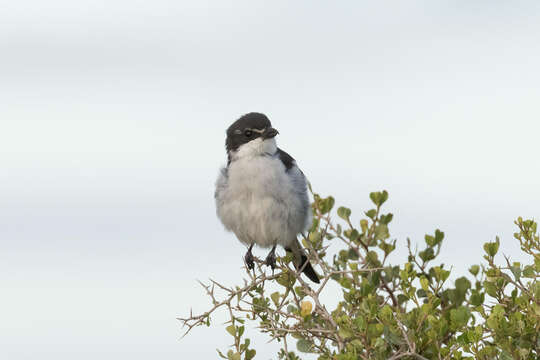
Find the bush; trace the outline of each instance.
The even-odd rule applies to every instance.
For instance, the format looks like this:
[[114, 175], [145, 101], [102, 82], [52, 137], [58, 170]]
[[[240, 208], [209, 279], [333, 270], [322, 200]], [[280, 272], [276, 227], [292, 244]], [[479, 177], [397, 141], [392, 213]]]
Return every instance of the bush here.
[[[384, 191], [369, 194], [375, 208], [366, 211], [356, 227], [350, 208], [340, 207], [336, 212], [341, 220], [336, 223], [330, 216], [335, 201], [332, 197], [322, 198], [315, 193], [313, 202], [314, 223], [307, 237], [302, 241], [313, 264], [318, 266], [321, 279], [320, 285], [309, 284], [293, 267], [290, 255], [278, 258], [277, 272], [268, 276], [260, 260], [253, 272], [247, 271], [243, 286], [227, 287], [212, 280], [210, 285], [203, 284], [213, 304], [207, 312], [180, 319], [187, 328], [186, 334], [194, 327], [210, 323], [212, 314], [219, 308], [227, 308], [230, 318], [226, 330], [234, 340], [234, 345], [226, 352], [217, 351], [222, 358], [233, 360], [252, 359], [256, 354], [245, 331], [246, 320], [258, 322], [258, 329], [282, 344], [278, 355], [280, 359], [299, 359], [297, 353], [314, 353], [320, 360], [379, 359], [525, 359], [535, 360], [540, 358], [540, 285], [537, 280], [540, 269], [540, 243], [536, 222], [519, 218], [514, 222], [518, 229], [514, 236], [530, 260], [527, 264], [510, 261], [506, 256], [499, 266], [495, 261], [500, 239], [484, 244], [484, 260], [482, 264], [470, 266], [468, 275], [457, 278], [452, 286], [448, 280], [452, 271], [443, 265], [434, 264], [441, 250], [445, 234], [440, 229], [425, 237], [425, 244], [420, 251], [413, 250], [407, 240], [409, 254], [405, 264], [390, 265], [387, 258], [396, 248], [396, 241], [391, 241], [388, 226], [394, 215], [382, 213], [382, 206], [388, 198], [388, 193]], [[329, 310], [321, 300], [321, 295], [333, 281], [340, 287], [342, 296], [336, 306]], [[339, 248], [334, 256], [326, 254], [330, 245]], [[215, 293], [218, 288], [226, 293], [222, 298]]]

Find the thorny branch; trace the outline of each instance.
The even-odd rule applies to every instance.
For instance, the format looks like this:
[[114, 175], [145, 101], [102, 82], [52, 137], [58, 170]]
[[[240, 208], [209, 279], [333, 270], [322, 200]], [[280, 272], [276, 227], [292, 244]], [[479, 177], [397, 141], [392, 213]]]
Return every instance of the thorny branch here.
[[[336, 354], [353, 354], [360, 359], [421, 360], [454, 358], [460, 351], [463, 334], [472, 337], [478, 328], [474, 321], [470, 327], [469, 314], [486, 319], [496, 306], [489, 304], [473, 305], [471, 286], [463, 281], [460, 292], [445, 285], [450, 272], [441, 266], [427, 266], [439, 254], [443, 233], [437, 230], [438, 241], [420, 252], [411, 250], [411, 243], [407, 240], [408, 260], [403, 267], [387, 265], [388, 254], [395, 248], [396, 241], [385, 242], [389, 235], [386, 227], [392, 214], [380, 214], [381, 201], [375, 209], [365, 213], [370, 218], [361, 220], [360, 231], [356, 229], [345, 211], [339, 216], [345, 221], [346, 230], [330, 219], [328, 202], [333, 199], [316, 198], [313, 207], [316, 224], [302, 241], [310, 261], [318, 270], [321, 284], [313, 284], [302, 277], [301, 270], [295, 269], [290, 255], [277, 258], [277, 268], [270, 275], [262, 260], [255, 258], [255, 268], [251, 271], [245, 267], [243, 286], [227, 286], [211, 278], [207, 283], [199, 282], [213, 303], [208, 311], [195, 315], [191, 309], [188, 317], [178, 318], [186, 329], [183, 337], [197, 326], [210, 324], [210, 319], [221, 309], [227, 313], [227, 331], [235, 338], [230, 351], [225, 355], [218, 351], [221, 357], [228, 359], [252, 359], [256, 351], [249, 348], [249, 339], [242, 339], [246, 321], [257, 321], [259, 331], [268, 335], [270, 340], [281, 343], [280, 359], [299, 359], [293, 352], [291, 341], [297, 341], [296, 346], [300, 351], [318, 353], [320, 359], [343, 359]], [[486, 269], [482, 268], [482, 276], [476, 278], [476, 303], [478, 303], [480, 281], [491, 281], [491, 286], [509, 283], [525, 295], [529, 304], [535, 303], [534, 283], [517, 276], [512, 277], [499, 273], [506, 268], [521, 275], [521, 268], [505, 257], [506, 267], [497, 269], [492, 256], [486, 258], [493, 278], [483, 277]], [[538, 237], [535, 223], [518, 221], [522, 236], [518, 240], [527, 253], [538, 259]], [[467, 351], [476, 355], [492, 346], [496, 329], [484, 328], [482, 334]], [[326, 294], [339, 295], [337, 307], [332, 308], [322, 300]], [[519, 311], [516, 304], [507, 299], [503, 306], [510, 311]], [[503, 286], [492, 296], [500, 303], [505, 297]], [[532, 343], [538, 343], [539, 326], [530, 335]], [[428, 339], [425, 335], [429, 330], [433, 335]], [[530, 274], [532, 269], [529, 265], [525, 270]], [[498, 277], [505, 281], [496, 283]], [[335, 285], [341, 291], [336, 293]], [[456, 325], [463, 318], [464, 323]]]

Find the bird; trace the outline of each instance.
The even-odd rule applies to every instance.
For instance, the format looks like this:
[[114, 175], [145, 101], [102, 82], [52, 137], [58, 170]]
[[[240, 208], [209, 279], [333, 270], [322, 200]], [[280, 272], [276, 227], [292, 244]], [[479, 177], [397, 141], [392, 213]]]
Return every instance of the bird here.
[[310, 228], [312, 223], [312, 212], [309, 199], [306, 178], [291, 155], [277, 147], [276, 136], [280, 133], [274, 128], [266, 115], [256, 112], [250, 112], [237, 119], [227, 128], [225, 145], [227, 156], [227, 165], [221, 168], [217, 179], [215, 192], [216, 212], [225, 229], [235, 234], [239, 241], [249, 247], [243, 259], [248, 269], [254, 269], [254, 258], [251, 250], [255, 244], [264, 248], [271, 248], [264, 263], [274, 270], [276, 262], [275, 247], [279, 245], [292, 254], [295, 267], [300, 270], [313, 282], [319, 283], [319, 278], [304, 252], [298, 240], [298, 235], [302, 234]]

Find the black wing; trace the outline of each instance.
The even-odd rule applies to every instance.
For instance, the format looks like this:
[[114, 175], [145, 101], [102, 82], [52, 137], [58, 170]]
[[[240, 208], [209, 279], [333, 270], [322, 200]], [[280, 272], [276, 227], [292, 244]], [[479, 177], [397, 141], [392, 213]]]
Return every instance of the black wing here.
[[286, 171], [290, 170], [295, 163], [295, 162], [294, 158], [284, 151], [278, 148], [277, 150], [277, 154], [284, 165], [286, 169]]

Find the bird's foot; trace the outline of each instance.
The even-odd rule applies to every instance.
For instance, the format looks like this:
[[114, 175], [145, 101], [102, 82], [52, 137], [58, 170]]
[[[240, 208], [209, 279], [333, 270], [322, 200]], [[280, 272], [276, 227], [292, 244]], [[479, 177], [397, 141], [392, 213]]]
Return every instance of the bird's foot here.
[[251, 252], [253, 245], [251, 245], [248, 250], [244, 258], [245, 263], [247, 267], [249, 270], [253, 270], [254, 268], [254, 258], [252, 252]]
[[274, 271], [276, 264], [276, 259], [275, 252], [276, 246], [273, 246], [272, 250], [270, 252], [267, 256], [265, 260], [265, 264], [268, 266], [270, 266]]

